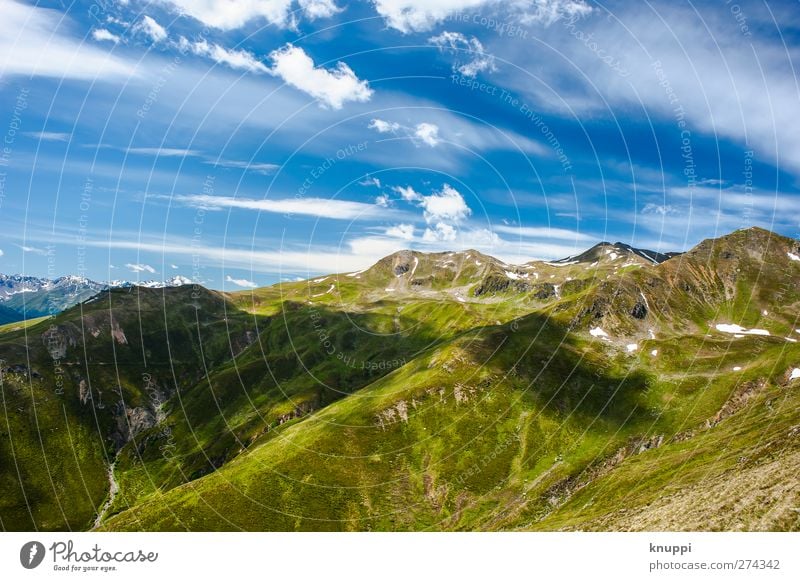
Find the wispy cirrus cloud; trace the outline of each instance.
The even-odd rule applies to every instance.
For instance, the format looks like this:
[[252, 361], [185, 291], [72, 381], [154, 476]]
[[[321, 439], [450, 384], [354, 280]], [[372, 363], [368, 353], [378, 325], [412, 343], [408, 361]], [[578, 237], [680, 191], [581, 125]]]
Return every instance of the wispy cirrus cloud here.
[[22, 252], [27, 253], [35, 254], [43, 256], [47, 254], [47, 251], [41, 248], [32, 246], [26, 245], [15, 244]]
[[66, 142], [70, 140], [71, 136], [69, 133], [57, 132], [49, 132], [43, 131], [41, 132], [24, 132], [25, 136], [29, 137], [43, 141]]
[[26, 4], [15, 0], [7, 0], [3, 6], [3, 14], [0, 20], [0, 55], [7, 55], [0, 63], [0, 75], [18, 75], [105, 81], [137, 76], [136, 64], [113, 55], [98, 47], [71, 36], [68, 31], [74, 24], [59, 11]]
[[472, 78], [483, 72], [490, 72], [496, 70], [494, 55], [487, 54], [481, 42], [475, 36], [469, 37], [459, 32], [445, 31], [437, 35], [427, 41], [443, 50], [448, 50], [459, 57], [463, 54], [467, 55], [466, 59], [458, 58], [453, 66], [453, 70], [467, 77]]
[[156, 274], [156, 269], [148, 264], [140, 263], [128, 263], [124, 265], [132, 272], [137, 273], [148, 272], [146, 273]]
[[181, 148], [157, 147], [131, 147], [123, 150], [130, 154], [164, 157], [198, 157], [202, 155], [199, 151], [191, 149]]
[[501, 224], [493, 226], [493, 231], [501, 233], [508, 234], [523, 238], [530, 238], [551, 240], [591, 242], [598, 240], [595, 236], [563, 228], [539, 227], [530, 227], [506, 225]]
[[553, 155], [553, 151], [534, 139], [494, 126], [486, 126], [443, 111], [427, 110], [424, 119], [416, 119], [406, 125], [395, 120], [376, 117], [369, 121], [367, 128], [387, 137], [387, 139], [405, 139], [417, 147], [439, 147], [444, 144], [478, 151], [497, 150], [520, 151], [524, 154], [542, 157], [549, 157]]
[[517, 0], [510, 2], [498, 0], [372, 0], [375, 10], [385, 19], [388, 26], [404, 33], [427, 31], [454, 14], [467, 12], [486, 11], [516, 19], [527, 24], [539, 23], [549, 25], [564, 17], [585, 15], [591, 12], [591, 7], [581, 0]]
[[227, 274], [225, 281], [233, 284], [239, 287], [244, 288], [256, 288], [259, 286], [255, 282], [242, 278], [234, 278]]
[[241, 70], [258, 73], [269, 73], [270, 69], [253, 54], [249, 51], [238, 49], [229, 49], [215, 43], [210, 43], [204, 39], [197, 41], [190, 41], [181, 35], [177, 43], [178, 49], [183, 52], [189, 52], [195, 55], [208, 58], [219, 64], [223, 64], [235, 70]]
[[180, 195], [172, 198], [174, 202], [195, 207], [201, 207], [205, 209], [239, 209], [290, 215], [300, 215], [341, 220], [374, 220], [387, 216], [387, 210], [375, 204], [352, 201], [316, 198], [253, 199], [200, 194], [196, 195]]
[[277, 164], [258, 162], [252, 162], [237, 160], [227, 160], [225, 159], [213, 160], [208, 159], [205, 163], [217, 167], [219, 167], [246, 170], [264, 175], [272, 175], [281, 167]]

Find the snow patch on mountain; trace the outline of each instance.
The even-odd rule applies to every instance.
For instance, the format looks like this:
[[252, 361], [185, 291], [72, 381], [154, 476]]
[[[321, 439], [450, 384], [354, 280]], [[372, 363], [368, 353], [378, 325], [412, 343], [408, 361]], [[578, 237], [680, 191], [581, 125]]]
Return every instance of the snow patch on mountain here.
[[770, 332], [763, 329], [746, 329], [737, 324], [716, 324], [715, 327], [720, 332], [738, 335], [756, 335], [769, 336]]

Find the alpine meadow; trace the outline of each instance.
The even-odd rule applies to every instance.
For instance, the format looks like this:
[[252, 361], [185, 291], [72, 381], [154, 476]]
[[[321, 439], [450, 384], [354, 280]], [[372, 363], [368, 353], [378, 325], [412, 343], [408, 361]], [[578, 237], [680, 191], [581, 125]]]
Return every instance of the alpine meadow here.
[[286, 577], [341, 579], [641, 578], [746, 570], [755, 578], [797, 579], [800, 503], [800, 9], [792, 0], [68, 0], [1, 0], [0, 42], [0, 576], [116, 574], [115, 579]]

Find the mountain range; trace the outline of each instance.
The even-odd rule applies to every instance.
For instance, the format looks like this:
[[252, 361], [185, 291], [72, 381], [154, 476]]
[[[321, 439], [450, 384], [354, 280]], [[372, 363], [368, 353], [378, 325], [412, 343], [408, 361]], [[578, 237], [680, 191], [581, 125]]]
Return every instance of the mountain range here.
[[48, 319], [0, 326], [0, 381], [4, 420], [0, 428], [0, 526], [6, 530], [799, 530], [800, 386], [800, 242], [756, 227], [702, 242], [683, 254], [664, 254], [606, 242], [564, 260], [511, 265], [476, 251], [433, 253], [400, 250], [364, 270], [233, 293], [213, 291], [200, 286], [107, 288]]
[[10, 275], [0, 274], [0, 324], [56, 314], [96, 295], [100, 292], [112, 288], [125, 288], [135, 286], [141, 286], [149, 288], [161, 288], [191, 284], [192, 281], [182, 276], [176, 276], [163, 281], [152, 280], [137, 282], [118, 280], [107, 282], [97, 282], [81, 276], [72, 275], [51, 279], [20, 275]]

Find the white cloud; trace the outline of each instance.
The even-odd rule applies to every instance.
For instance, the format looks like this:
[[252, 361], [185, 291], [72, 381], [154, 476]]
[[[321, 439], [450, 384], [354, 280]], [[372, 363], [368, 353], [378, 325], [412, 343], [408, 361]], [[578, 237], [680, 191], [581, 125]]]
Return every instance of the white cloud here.
[[468, 12], [487, 4], [491, 0], [372, 0], [376, 11], [385, 19], [388, 26], [404, 33], [426, 31], [449, 16], [458, 12]]
[[[614, 18], [588, 18], [572, 29], [556, 25], [543, 34], [541, 40], [564, 57], [538, 60], [536, 81], [506, 70], [502, 83], [538, 107], [571, 118], [610, 118], [634, 107], [640, 108], [659, 125], [666, 123], [676, 131], [679, 118], [691, 133], [694, 149], [701, 147], [700, 138], [736, 141], [742, 149], [754, 151], [756, 159], [800, 175], [800, 118], [797, 114], [798, 88], [794, 72], [797, 48], [791, 44], [787, 49], [775, 35], [754, 33], [745, 37], [739, 27], [730, 25], [732, 17], [728, 8], [705, 3], [698, 8], [680, 3], [650, 3], [628, 2], [614, 8]], [[774, 26], [772, 8], [755, 4], [748, 7], [747, 20], [759, 26]], [[520, 43], [508, 43], [503, 58], [515, 63], [528, 56], [530, 51]], [[619, 65], [609, 66], [600, 58], [607, 58]], [[635, 33], [646, 29], [647, 35]]]
[[335, 109], [341, 109], [344, 103], [349, 101], [360, 102], [367, 102], [374, 93], [367, 82], [359, 79], [346, 63], [340, 61], [333, 69], [326, 69], [315, 66], [314, 62], [301, 48], [288, 44], [283, 47], [269, 54], [273, 64], [271, 73], [281, 78], [288, 84], [300, 90], [319, 100], [320, 104]]
[[251, 72], [269, 73], [270, 69], [267, 67], [250, 52], [243, 50], [228, 49], [216, 44], [209, 43], [204, 39], [196, 42], [192, 42], [181, 36], [177, 44], [179, 50], [186, 52], [190, 52], [196, 55], [209, 58], [219, 64], [223, 64], [235, 70], [243, 70]]
[[581, 16], [589, 13], [591, 9], [583, 0], [515, 0], [511, 2], [504, 0], [371, 0], [377, 12], [385, 18], [387, 25], [403, 33], [428, 31], [440, 22], [457, 13], [473, 13], [481, 9], [496, 12], [503, 11], [499, 18], [509, 19], [514, 17], [524, 23], [539, 23], [548, 25], [564, 17]]
[[[423, 216], [428, 226], [423, 233], [422, 240], [427, 243], [450, 241], [456, 240], [458, 233], [456, 227], [470, 216], [472, 212], [459, 192], [447, 184], [444, 184], [441, 190], [427, 196], [418, 193], [411, 187], [394, 187], [393, 191], [399, 193], [405, 201], [414, 204], [423, 209]], [[412, 240], [414, 235], [414, 227], [408, 223], [389, 228], [386, 232], [387, 236]]]
[[380, 195], [375, 198], [375, 202], [378, 206], [386, 208], [390, 206], [390, 201], [387, 195], [383, 194], [384, 195]]
[[[356, 251], [335, 250], [328, 246], [279, 249], [271, 251], [254, 250], [250, 248], [239, 248], [223, 244], [201, 245], [190, 239], [182, 239], [172, 238], [168, 244], [160, 238], [143, 241], [134, 239], [96, 240], [87, 240], [84, 245], [109, 250], [117, 249], [131, 250], [141, 253], [148, 252], [160, 257], [168, 257], [185, 256], [200, 262], [204, 266], [208, 265], [245, 268], [251, 271], [267, 273], [280, 273], [288, 271], [300, 271], [316, 273], [349, 272], [365, 268], [396, 249], [396, 238], [392, 244], [382, 244], [373, 243]], [[74, 236], [64, 242], [74, 244]]]
[[43, 141], [49, 141], [66, 142], [70, 140], [71, 135], [67, 133], [55, 132], [25, 132], [24, 135], [36, 139]]
[[147, 264], [139, 263], [136, 264], [132, 263], [126, 263], [125, 266], [127, 268], [131, 271], [137, 273], [146, 272], [150, 273], [154, 273], [157, 271], [153, 267]]
[[410, 186], [403, 187], [397, 186], [392, 188], [393, 191], [401, 195], [402, 199], [408, 202], [412, 202], [421, 200], [423, 196], [417, 192]]
[[225, 280], [238, 286], [244, 288], [256, 288], [259, 286], [255, 282], [245, 279], [237, 279], [233, 278], [229, 275], [227, 275]]
[[365, 179], [359, 182], [359, 185], [366, 186], [373, 186], [381, 189], [381, 181], [377, 178], [373, 176], [367, 176]]
[[494, 231], [513, 235], [518, 237], [562, 240], [569, 240], [591, 242], [597, 239], [592, 236], [568, 229], [545, 227], [527, 227], [504, 225], [497, 225], [492, 227]]
[[161, 42], [167, 39], [168, 35], [166, 29], [162, 26], [150, 16], [145, 15], [142, 19], [133, 26], [131, 30], [133, 34], [142, 34], [155, 43]]
[[312, 216], [323, 218], [348, 220], [367, 219], [374, 219], [386, 216], [387, 211], [373, 204], [350, 201], [312, 198], [260, 199], [239, 198], [220, 196], [200, 195], [174, 196], [174, 201], [196, 207], [202, 207], [208, 209], [222, 209], [226, 208], [243, 209], [283, 214], [294, 214]]
[[577, 17], [582, 17], [587, 15], [592, 12], [592, 8], [582, 0], [521, 0], [516, 3], [519, 10], [520, 23], [529, 24], [536, 23], [550, 25], [564, 18]]
[[224, 30], [230, 30], [242, 27], [250, 21], [258, 19], [264, 19], [271, 24], [282, 27], [292, 24], [289, 15], [293, 0], [157, 0], [175, 8], [181, 13], [192, 17], [208, 26]]
[[457, 54], [466, 53], [470, 60], [462, 64], [459, 58], [452, 68], [466, 77], [474, 77], [483, 72], [496, 70], [494, 57], [486, 53], [482, 44], [475, 36], [468, 38], [461, 33], [445, 31], [440, 34], [430, 38], [428, 42], [444, 50], [448, 50]]
[[202, 154], [198, 151], [190, 149], [176, 148], [146, 147], [131, 147], [126, 150], [128, 154], [149, 155], [164, 157], [196, 157]]
[[424, 217], [427, 223], [449, 222], [458, 223], [464, 220], [470, 216], [472, 212], [459, 192], [447, 184], [444, 184], [441, 191], [435, 193], [428, 196], [423, 196], [420, 201], [420, 205], [424, 211]]
[[401, 129], [401, 125], [396, 122], [391, 122], [376, 118], [371, 120], [368, 126], [369, 129], [373, 129], [380, 133], [395, 133]]
[[0, 250], [0, 256], [1, 258], [4, 254], [4, 252], [1, 248]]
[[677, 213], [677, 210], [673, 206], [661, 204], [648, 203], [642, 208], [641, 212], [644, 214], [648, 214], [648, 213], [664, 215]]
[[414, 240], [414, 235], [415, 229], [412, 224], [400, 224], [387, 228], [385, 234], [390, 237], [403, 239], [404, 240]]
[[415, 137], [430, 147], [434, 147], [440, 143], [439, 135], [439, 127], [435, 124], [424, 122], [416, 125], [414, 132]]
[[25, 253], [29, 253], [41, 255], [46, 255], [47, 253], [45, 250], [40, 248], [24, 245], [14, 244]]
[[94, 45], [84, 43], [79, 39], [73, 38], [63, 31], [72, 27], [72, 21], [59, 11], [24, 4], [15, 0], [6, 0], [3, 4], [2, 18], [0, 18], [0, 59], [0, 76], [12, 75], [41, 76], [87, 80], [109, 80], [136, 76], [135, 65], [109, 54], [106, 50]]
[[[504, 131], [496, 127], [473, 123], [451, 113], [433, 112], [425, 112], [427, 119], [412, 126], [403, 125], [397, 122], [381, 119], [372, 119], [367, 127], [381, 133], [401, 134], [416, 146], [425, 145], [432, 147], [440, 145], [445, 141], [456, 143], [462, 148], [479, 151], [494, 150], [516, 150], [526, 154], [550, 157], [554, 155], [553, 150], [532, 139], [510, 131]], [[446, 133], [446, 140], [441, 137], [442, 127]]]
[[328, 18], [342, 11], [342, 8], [338, 7], [333, 0], [299, 0], [298, 3], [303, 12], [309, 19]]
[[423, 241], [427, 242], [448, 241], [454, 241], [457, 237], [457, 231], [452, 225], [441, 222], [435, 224], [432, 229], [431, 227], [425, 229], [423, 236]]
[[178, 265], [174, 264], [171, 264], [170, 267], [171, 269], [176, 270], [179, 268]]
[[205, 163], [219, 167], [223, 167], [246, 170], [265, 175], [272, 175], [278, 170], [280, 166], [276, 164], [267, 163], [251, 162], [235, 160], [210, 160]]
[[121, 39], [118, 35], [114, 34], [106, 29], [94, 29], [92, 32], [92, 39], [99, 41], [109, 41], [115, 44], [119, 43]]

